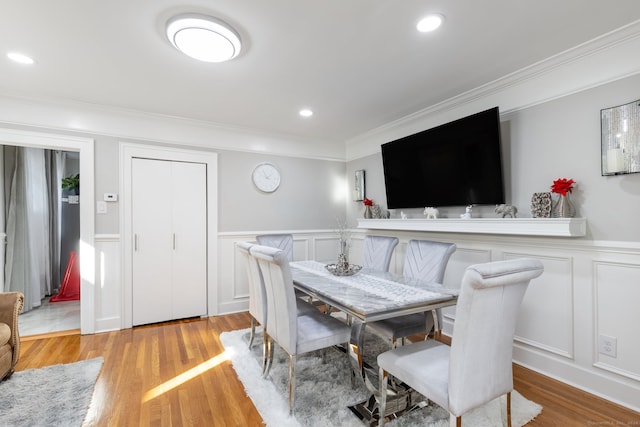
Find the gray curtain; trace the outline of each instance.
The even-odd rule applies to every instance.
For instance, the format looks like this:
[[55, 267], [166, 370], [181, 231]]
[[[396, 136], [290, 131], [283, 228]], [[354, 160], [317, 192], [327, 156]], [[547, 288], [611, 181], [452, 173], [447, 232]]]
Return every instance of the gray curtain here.
[[59, 231], [60, 227], [56, 225], [59, 221], [57, 189], [59, 185], [57, 160], [60, 156], [50, 150], [9, 146], [4, 146], [5, 227], [7, 236], [7, 243], [5, 265], [5, 291], [21, 291], [25, 296], [24, 312], [41, 305], [42, 299], [53, 292], [59, 283]]

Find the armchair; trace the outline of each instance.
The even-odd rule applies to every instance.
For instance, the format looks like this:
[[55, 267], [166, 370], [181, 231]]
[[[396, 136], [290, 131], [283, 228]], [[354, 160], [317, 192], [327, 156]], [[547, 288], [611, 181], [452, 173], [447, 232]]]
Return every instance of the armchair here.
[[4, 381], [10, 377], [13, 373], [20, 356], [20, 340], [18, 324], [18, 314], [22, 311], [24, 300], [24, 295], [19, 292], [6, 292], [0, 294], [0, 380]]

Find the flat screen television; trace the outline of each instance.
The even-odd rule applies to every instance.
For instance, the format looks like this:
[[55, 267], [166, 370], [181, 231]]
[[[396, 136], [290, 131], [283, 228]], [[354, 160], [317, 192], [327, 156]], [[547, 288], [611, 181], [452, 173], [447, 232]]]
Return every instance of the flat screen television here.
[[489, 205], [505, 203], [501, 155], [501, 141], [499, 111], [498, 106], [490, 109], [381, 145], [387, 204], [388, 209], [402, 208]]

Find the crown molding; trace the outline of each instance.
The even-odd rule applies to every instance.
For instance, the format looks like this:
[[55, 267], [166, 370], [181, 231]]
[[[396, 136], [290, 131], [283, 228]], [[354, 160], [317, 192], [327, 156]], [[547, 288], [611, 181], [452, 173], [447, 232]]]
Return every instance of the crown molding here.
[[640, 73], [640, 56], [629, 53], [640, 51], [640, 20], [632, 23], [493, 81], [369, 131], [346, 141], [347, 162], [380, 152], [380, 145], [385, 143], [447, 122], [498, 105], [502, 114], [510, 113], [635, 75]]
[[63, 132], [78, 132], [93, 136], [100, 135], [129, 140], [185, 146], [204, 149], [240, 151], [294, 157], [336, 161], [345, 161], [344, 142], [313, 139], [304, 139], [291, 135], [271, 133], [264, 131], [186, 118], [125, 109], [77, 101], [42, 98], [31, 98], [0, 93], [0, 115], [2, 122], [9, 125], [42, 128]]

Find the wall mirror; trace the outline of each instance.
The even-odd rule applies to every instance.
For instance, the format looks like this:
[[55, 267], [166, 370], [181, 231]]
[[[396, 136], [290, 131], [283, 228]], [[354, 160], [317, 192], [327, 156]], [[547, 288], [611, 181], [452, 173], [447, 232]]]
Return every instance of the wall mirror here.
[[601, 151], [602, 157], [601, 170], [603, 176], [610, 175], [636, 173], [640, 172], [640, 99], [627, 104], [601, 110]]
[[353, 197], [353, 201], [363, 201], [365, 197], [365, 170], [357, 170], [354, 174], [354, 184]]

